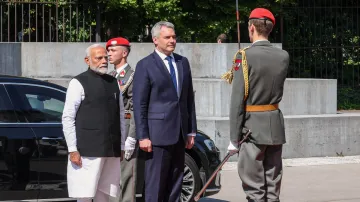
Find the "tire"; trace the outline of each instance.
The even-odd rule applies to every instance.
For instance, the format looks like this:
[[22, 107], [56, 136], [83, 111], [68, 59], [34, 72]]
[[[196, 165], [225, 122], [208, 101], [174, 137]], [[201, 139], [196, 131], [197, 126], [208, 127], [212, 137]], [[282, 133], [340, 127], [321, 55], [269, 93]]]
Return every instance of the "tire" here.
[[194, 198], [195, 196], [201, 188], [201, 179], [199, 173], [199, 169], [197, 165], [193, 159], [190, 155], [186, 153], [185, 156], [184, 175], [183, 179], [183, 183], [181, 195], [181, 202], [194, 202]]

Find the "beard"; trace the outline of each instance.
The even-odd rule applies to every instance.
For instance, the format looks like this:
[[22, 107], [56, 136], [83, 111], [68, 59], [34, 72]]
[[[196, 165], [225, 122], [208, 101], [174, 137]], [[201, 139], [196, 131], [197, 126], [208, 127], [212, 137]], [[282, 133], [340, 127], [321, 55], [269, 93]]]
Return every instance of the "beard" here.
[[90, 66], [90, 70], [91, 69], [95, 72], [101, 75], [106, 74], [108, 70], [108, 67], [107, 66], [103, 66], [97, 67]]

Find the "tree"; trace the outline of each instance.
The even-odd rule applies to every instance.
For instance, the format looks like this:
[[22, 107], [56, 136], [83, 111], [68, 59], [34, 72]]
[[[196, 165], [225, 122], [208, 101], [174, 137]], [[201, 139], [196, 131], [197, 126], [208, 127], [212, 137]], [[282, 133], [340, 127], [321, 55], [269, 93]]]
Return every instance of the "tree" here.
[[[19, 32], [21, 29], [23, 35], [22, 39], [26, 41], [35, 41], [37, 37], [39, 41], [61, 41], [65, 42], [86, 41], [94, 41], [96, 32], [101, 32], [101, 40], [104, 41], [111, 37], [120, 35], [125, 36], [132, 41], [151, 41], [149, 34], [152, 25], [161, 20], [171, 21], [175, 24], [177, 33], [180, 42], [215, 42], [217, 36], [221, 33], [225, 33], [229, 35], [230, 42], [237, 42], [237, 38], [235, 4], [235, 0], [124, 0], [89, 0], [85, 1], [75, 0], [71, 1], [65, 0], [40, 0], [41, 4], [8, 2], [1, 2], [1, 5], [10, 5], [10, 10], [6, 13], [17, 13], [18, 19], [24, 19], [15, 21], [14, 18], [6, 18], [3, 22], [2, 26], [7, 28], [4, 22], [8, 19], [12, 25], [9, 31], [9, 40], [14, 41], [15, 32]], [[275, 14], [278, 12], [281, 4], [277, 1], [271, 0], [258, 0], [254, 1], [246, 0], [242, 0], [239, 7], [241, 24], [241, 40], [247, 43], [247, 29], [246, 20], [251, 10], [257, 6], [271, 7]], [[286, 2], [291, 2], [294, 0], [286, 0]], [[13, 29], [16, 25], [17, 29]], [[5, 33], [9, 30], [5, 29]]]

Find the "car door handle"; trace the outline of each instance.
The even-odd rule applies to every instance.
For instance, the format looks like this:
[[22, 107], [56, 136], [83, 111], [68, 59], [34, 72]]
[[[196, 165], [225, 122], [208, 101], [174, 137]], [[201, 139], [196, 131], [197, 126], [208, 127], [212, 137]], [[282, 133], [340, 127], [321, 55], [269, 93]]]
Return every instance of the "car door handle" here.
[[47, 137], [43, 137], [40, 139], [45, 140], [63, 140], [63, 138], [61, 137], [53, 137], [55, 138]]

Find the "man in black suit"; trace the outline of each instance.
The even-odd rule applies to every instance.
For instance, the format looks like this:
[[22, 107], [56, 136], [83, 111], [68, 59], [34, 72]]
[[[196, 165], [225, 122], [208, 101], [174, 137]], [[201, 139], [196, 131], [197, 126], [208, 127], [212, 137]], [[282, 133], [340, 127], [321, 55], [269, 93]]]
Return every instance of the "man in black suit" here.
[[180, 201], [180, 197], [184, 168], [185, 152], [185, 148], [190, 149], [194, 146], [194, 139], [197, 129], [193, 87], [190, 66], [188, 59], [173, 52], [176, 45], [176, 37], [174, 27], [172, 23], [162, 21], [155, 24], [151, 31], [154, 44], [155, 44], [155, 51], [138, 62], [134, 76], [133, 93], [135, 122], [136, 126], [136, 136], [139, 141], [141, 150], [147, 152], [145, 166], [145, 196], [146, 202], [160, 202], [158, 201], [175, 202]]

